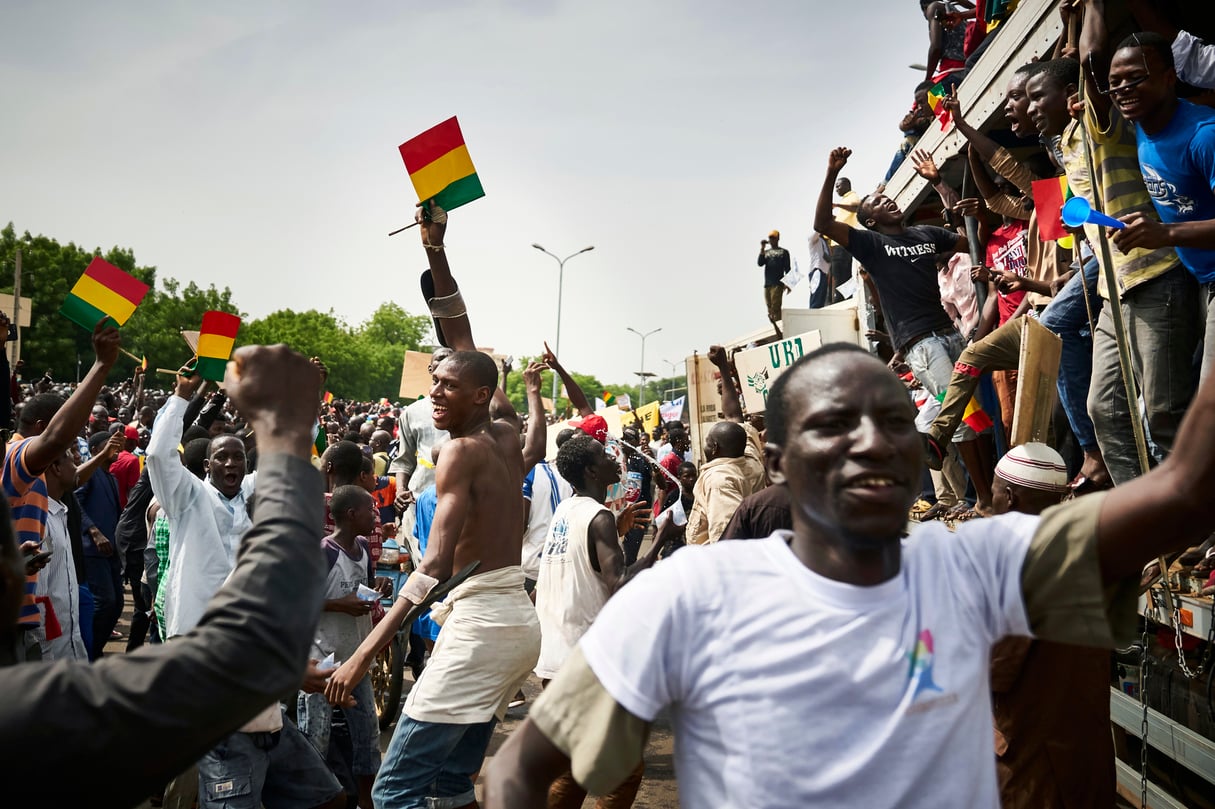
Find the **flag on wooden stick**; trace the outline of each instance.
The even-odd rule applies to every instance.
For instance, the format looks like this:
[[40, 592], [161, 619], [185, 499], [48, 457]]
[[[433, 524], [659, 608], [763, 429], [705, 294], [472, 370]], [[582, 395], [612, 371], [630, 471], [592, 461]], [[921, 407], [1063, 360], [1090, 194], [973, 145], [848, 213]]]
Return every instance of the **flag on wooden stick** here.
[[196, 370], [204, 379], [219, 382], [223, 381], [227, 363], [231, 355], [240, 323], [240, 318], [229, 313], [218, 311], [207, 311], [203, 316], [196, 351], [198, 358]]
[[431, 200], [440, 207], [449, 211], [485, 195], [455, 116], [445, 121], [400, 145], [400, 152], [420, 202]]
[[60, 311], [68, 319], [91, 332], [103, 317], [108, 317], [114, 325], [121, 326], [125, 324], [149, 290], [149, 286], [129, 274], [98, 257], [94, 257], [65, 299]]

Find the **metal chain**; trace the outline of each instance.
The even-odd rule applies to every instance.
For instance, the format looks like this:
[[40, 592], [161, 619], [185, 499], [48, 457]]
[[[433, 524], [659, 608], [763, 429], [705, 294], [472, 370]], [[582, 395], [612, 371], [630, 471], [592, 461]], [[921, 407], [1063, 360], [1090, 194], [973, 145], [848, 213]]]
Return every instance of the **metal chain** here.
[[1179, 596], [1174, 601], [1174, 606], [1172, 616], [1172, 624], [1171, 628], [1173, 632], [1175, 645], [1177, 651], [1179, 666], [1183, 674], [1187, 679], [1192, 680], [1201, 674], [1203, 670], [1201, 665], [1196, 672], [1190, 669], [1187, 663], [1182, 641], [1183, 631], [1179, 603]]

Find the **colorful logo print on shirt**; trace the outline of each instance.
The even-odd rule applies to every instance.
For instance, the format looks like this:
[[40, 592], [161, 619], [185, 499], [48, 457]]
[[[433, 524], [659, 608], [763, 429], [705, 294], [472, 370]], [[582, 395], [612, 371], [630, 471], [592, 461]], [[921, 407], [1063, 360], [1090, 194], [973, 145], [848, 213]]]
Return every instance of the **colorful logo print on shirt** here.
[[908, 654], [910, 663], [909, 674], [909, 681], [915, 682], [915, 689], [913, 693], [913, 700], [923, 692], [941, 692], [942, 688], [933, 681], [934, 649], [933, 637], [930, 630], [924, 630], [919, 633], [918, 639], [912, 650]]

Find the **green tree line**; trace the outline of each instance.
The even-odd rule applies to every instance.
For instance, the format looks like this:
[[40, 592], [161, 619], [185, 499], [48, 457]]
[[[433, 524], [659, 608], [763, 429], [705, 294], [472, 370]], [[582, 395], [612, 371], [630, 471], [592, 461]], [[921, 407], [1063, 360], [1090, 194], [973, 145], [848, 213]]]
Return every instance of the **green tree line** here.
[[[204, 311], [215, 310], [233, 313], [243, 318], [236, 345], [283, 343], [307, 356], [320, 356], [330, 369], [328, 388], [339, 398], [358, 400], [397, 399], [405, 350], [430, 350], [431, 319], [426, 315], [413, 315], [395, 303], [385, 302], [364, 322], [351, 327], [332, 312], [281, 310], [251, 321], [238, 306], [229, 288], [204, 287], [158, 276], [157, 268], [138, 264], [132, 248], [88, 249], [69, 241], [66, 245], [44, 235], [19, 234], [10, 222], [0, 233], [0, 291], [12, 294], [16, 249], [22, 253], [22, 297], [31, 298], [30, 326], [22, 330], [21, 358], [25, 361], [27, 380], [49, 370], [55, 380], [74, 381], [92, 364], [90, 334], [58, 313], [64, 299], [95, 254], [152, 287], [123, 329], [123, 345], [128, 351], [149, 361], [151, 387], [169, 387], [170, 377], [155, 375], [155, 368], [177, 368], [193, 356], [180, 332], [199, 328]], [[636, 404], [637, 384], [603, 384], [593, 375], [572, 373], [592, 403], [606, 391], [630, 395]], [[507, 383], [508, 395], [519, 412], [526, 412], [526, 401], [521, 372], [528, 358], [517, 360]], [[647, 401], [675, 387], [674, 396], [681, 396], [685, 376], [652, 380], [647, 385]], [[138, 361], [123, 356], [112, 373], [113, 382], [130, 376]], [[545, 371], [542, 390], [546, 398], [551, 391], [552, 373]], [[563, 395], [556, 403], [559, 413], [568, 410], [568, 401]]]
[[[27, 379], [49, 370], [54, 379], [72, 381], [92, 363], [90, 334], [58, 313], [64, 299], [95, 254], [152, 287], [123, 329], [123, 348], [148, 360], [149, 368], [177, 368], [193, 356], [180, 332], [198, 329], [205, 310], [232, 312], [243, 319], [236, 345], [284, 343], [307, 356], [322, 356], [331, 370], [328, 387], [338, 397], [362, 400], [397, 399], [404, 351], [424, 349], [431, 324], [429, 317], [412, 315], [396, 304], [385, 301], [365, 322], [352, 327], [330, 312], [281, 310], [250, 322], [233, 299], [231, 290], [158, 278], [157, 268], [140, 265], [130, 247], [88, 250], [72, 242], [64, 244], [44, 235], [18, 234], [11, 222], [0, 233], [0, 283], [4, 292], [12, 293], [16, 248], [22, 252], [22, 296], [32, 299], [30, 326], [22, 330], [21, 358], [25, 361]], [[112, 372], [114, 381], [131, 375], [137, 362], [124, 356]], [[169, 387], [169, 377], [152, 377], [149, 386]]]

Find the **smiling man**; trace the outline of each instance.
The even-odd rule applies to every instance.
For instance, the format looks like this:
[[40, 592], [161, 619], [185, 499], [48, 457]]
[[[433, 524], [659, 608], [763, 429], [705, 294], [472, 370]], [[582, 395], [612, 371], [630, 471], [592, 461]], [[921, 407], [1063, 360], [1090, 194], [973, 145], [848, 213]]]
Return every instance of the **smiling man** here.
[[[1163, 454], [1175, 447], [1178, 426], [1193, 393], [1193, 355], [1202, 338], [1197, 284], [1178, 259], [1174, 250], [1168, 247], [1112, 249], [1110, 259], [1118, 287], [1113, 296], [1105, 283], [1105, 266], [1098, 280], [1098, 292], [1106, 301], [1119, 300], [1130, 341], [1131, 362], [1140, 388], [1150, 435]], [[1102, 12], [1099, 4], [1089, 4], [1082, 32], [1081, 53], [1090, 54], [1093, 73], [1088, 75], [1082, 121], [1070, 118], [1069, 98], [1078, 91], [1080, 63], [1065, 58], [1035, 64], [1027, 85], [1030, 118], [1042, 135], [1058, 139], [1070, 192], [1089, 200], [1095, 209], [1118, 218], [1139, 214], [1155, 217], [1138, 163], [1134, 133], [1107, 95], [1109, 58], [1102, 41], [1091, 28]], [[1141, 473], [1110, 307], [1105, 305], [1099, 315], [1093, 337], [1093, 365], [1087, 406], [1101, 453], [1114, 484], [1121, 484]], [[1103, 266], [1105, 260], [1100, 246], [1103, 235], [1099, 226], [1087, 224], [1084, 232]], [[1084, 143], [1086, 133], [1091, 145], [1095, 177], [1089, 175]]]
[[[522, 489], [526, 464], [517, 415], [498, 383], [498, 367], [491, 357], [475, 349], [469, 320], [443, 249], [447, 215], [435, 209], [418, 221], [434, 287], [430, 305], [440, 338], [455, 351], [433, 369], [430, 399], [434, 427], [449, 434], [434, 475], [437, 503], [424, 558], [405, 583], [394, 606], [350, 658], [331, 676], [325, 692], [332, 703], [341, 704], [365, 675], [375, 657], [400, 626], [407, 612], [453, 572], [479, 560], [478, 572], [453, 589], [430, 615], [443, 627], [428, 664], [410, 692], [372, 792], [376, 805], [405, 809], [451, 809], [476, 804], [472, 778], [479, 772], [494, 728], [537, 660], [541, 636], [535, 610], [524, 589], [525, 577], [520, 564], [525, 521]], [[533, 363], [525, 375], [530, 413], [542, 413], [539, 373], [548, 366]], [[544, 418], [533, 418], [529, 425], [528, 446], [542, 447], [545, 442]]]
[[[1131, 34], [1115, 50], [1109, 68], [1109, 95], [1120, 114], [1134, 125], [1140, 168], [1158, 218], [1138, 212], [1121, 217], [1127, 228], [1113, 234], [1114, 244], [1124, 253], [1136, 248], [1174, 247], [1181, 261], [1203, 287], [1201, 301], [1206, 310], [1203, 374], [1207, 373], [1215, 359], [1215, 307], [1210, 306], [1215, 290], [1215, 111], [1177, 97], [1177, 75], [1170, 40], [1151, 32]], [[1105, 41], [1104, 19], [1095, 11], [1086, 22], [1094, 39]]]
[[773, 481], [788, 485], [794, 530], [749, 543], [727, 542], [676, 556], [636, 580], [610, 600], [517, 732], [493, 758], [487, 784], [487, 808], [542, 806], [546, 785], [566, 768], [591, 792], [608, 792], [637, 767], [651, 722], [665, 709], [672, 716], [681, 804], [687, 807], [998, 807], [987, 659], [996, 640], [1011, 635], [1106, 647], [1134, 638], [1138, 571], [1145, 560], [1203, 537], [1215, 526], [1215, 503], [1203, 494], [1215, 483], [1215, 383], [1205, 385], [1184, 424], [1176, 450], [1159, 468], [1121, 488], [1117, 499], [1094, 493], [1036, 516], [1015, 513], [964, 524], [955, 534], [937, 523], [923, 524], [903, 538], [907, 511], [917, 495], [922, 467], [914, 410], [900, 381], [879, 361], [854, 345], [833, 344], [806, 355], [775, 383], [768, 402], [768, 468]]
[[[831, 190], [851, 154], [851, 150], [840, 146], [830, 153], [826, 177], [817, 203], [814, 228], [848, 250], [863, 265], [877, 292], [882, 312], [896, 352], [904, 358], [928, 393], [937, 397], [946, 391], [965, 342], [942, 305], [935, 258], [938, 254], [967, 253], [970, 245], [964, 235], [937, 226], [905, 226], [904, 215], [895, 201], [879, 193], [862, 198], [856, 216], [861, 227], [851, 227], [831, 217]], [[990, 467], [989, 452], [982, 448], [975, 431], [963, 423], [951, 436], [978, 487], [980, 508], [989, 506], [990, 495], [985, 482], [989, 476], [979, 472]]]

